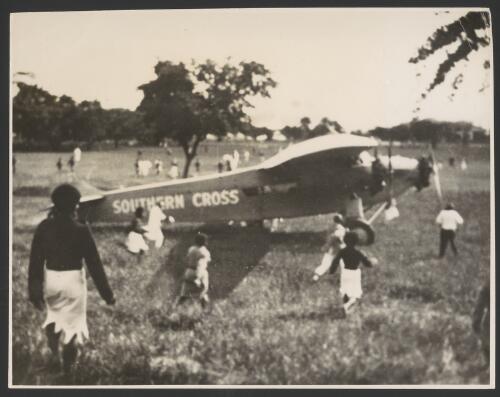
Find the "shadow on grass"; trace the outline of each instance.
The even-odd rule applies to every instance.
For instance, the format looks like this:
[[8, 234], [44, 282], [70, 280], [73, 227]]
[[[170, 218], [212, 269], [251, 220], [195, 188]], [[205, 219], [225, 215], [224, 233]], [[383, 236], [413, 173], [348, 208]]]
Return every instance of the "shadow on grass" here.
[[209, 267], [209, 274], [210, 286], [209, 295], [212, 300], [225, 299], [262, 260], [269, 251], [273, 245], [284, 245], [292, 247], [295, 252], [318, 250], [323, 242], [323, 236], [318, 233], [300, 232], [289, 233], [283, 232], [272, 233], [260, 227], [224, 227], [209, 225], [204, 225], [200, 227], [182, 230], [170, 231], [165, 232], [167, 238], [175, 239], [174, 245], [170, 250], [163, 266], [157, 272], [152, 279], [147, 290], [152, 293], [163, 285], [167, 285], [165, 278], [173, 279], [176, 292], [180, 289], [181, 280], [185, 267], [185, 257], [188, 249], [193, 243], [195, 235], [198, 231], [206, 233], [209, 237], [208, 246], [212, 256], [212, 261]]

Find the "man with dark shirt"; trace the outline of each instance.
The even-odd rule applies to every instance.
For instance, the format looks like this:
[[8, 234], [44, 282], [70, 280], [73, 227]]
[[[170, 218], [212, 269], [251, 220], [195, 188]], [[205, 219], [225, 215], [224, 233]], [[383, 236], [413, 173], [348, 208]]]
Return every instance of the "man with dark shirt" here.
[[59, 342], [62, 336], [63, 348], [62, 354], [64, 373], [69, 374], [75, 362], [77, 354], [76, 342], [82, 342], [88, 335], [86, 316], [86, 303], [87, 295], [85, 271], [83, 265], [83, 260], [101, 296], [111, 306], [115, 301], [93, 238], [87, 226], [78, 223], [75, 219], [75, 213], [80, 197], [78, 190], [69, 184], [64, 184], [57, 187], [51, 195], [54, 206], [49, 217], [40, 223], [35, 232], [31, 249], [28, 276], [29, 301], [39, 310], [47, 309], [47, 317], [43, 325], [54, 360], [59, 363]]
[[347, 313], [352, 305], [356, 303], [362, 296], [361, 277], [361, 272], [360, 265], [362, 264], [367, 267], [371, 267], [379, 262], [375, 258], [369, 259], [360, 251], [355, 248], [358, 240], [357, 234], [353, 231], [346, 233], [344, 238], [345, 248], [341, 249], [332, 262], [330, 273], [334, 274], [342, 259], [340, 282], [340, 292], [342, 296], [344, 312]]

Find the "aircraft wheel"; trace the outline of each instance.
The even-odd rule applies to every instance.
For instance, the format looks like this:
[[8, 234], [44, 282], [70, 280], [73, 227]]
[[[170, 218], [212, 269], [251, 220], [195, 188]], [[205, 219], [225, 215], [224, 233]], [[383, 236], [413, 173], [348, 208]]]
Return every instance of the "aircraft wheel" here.
[[366, 221], [359, 219], [347, 219], [345, 223], [347, 228], [351, 231], [355, 232], [358, 236], [358, 244], [362, 246], [370, 245], [374, 243], [375, 239], [375, 233], [372, 227]]

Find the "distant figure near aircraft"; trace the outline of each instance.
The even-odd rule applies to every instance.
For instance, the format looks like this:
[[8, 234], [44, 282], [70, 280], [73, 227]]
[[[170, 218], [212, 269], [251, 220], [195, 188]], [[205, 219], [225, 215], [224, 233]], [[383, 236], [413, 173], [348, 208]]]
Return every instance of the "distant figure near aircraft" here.
[[70, 158], [68, 161], [68, 165], [70, 168], [70, 172], [72, 173], [74, 172], [75, 162], [74, 157], [72, 154]]
[[352, 306], [362, 297], [361, 272], [360, 265], [362, 264], [367, 267], [372, 267], [379, 262], [374, 258], [368, 259], [363, 253], [356, 248], [358, 237], [355, 232], [347, 232], [344, 239], [346, 247], [341, 249], [339, 253], [335, 257], [329, 270], [332, 275], [336, 270], [342, 260], [340, 279], [340, 292], [342, 296], [344, 313], [347, 314]]
[[189, 248], [186, 258], [186, 265], [187, 267], [183, 277], [180, 295], [177, 302], [178, 306], [190, 298], [195, 297], [199, 299], [204, 308], [209, 302], [208, 290], [209, 288], [209, 282], [208, 265], [211, 260], [211, 256], [209, 251], [207, 248], [207, 236], [202, 233], [198, 233], [195, 237], [194, 245]]
[[81, 160], [82, 153], [81, 149], [77, 146], [74, 150], [73, 152], [73, 156], [74, 158], [75, 164], [78, 164]]
[[245, 150], [243, 154], [244, 158], [244, 162], [247, 163], [250, 161], [250, 152], [247, 150]]
[[179, 176], [179, 170], [177, 160], [174, 158], [171, 163], [171, 167], [169, 171], [168, 176], [172, 179], [177, 179]]
[[150, 160], [139, 160], [138, 163], [139, 172], [139, 176], [148, 176], [151, 168], [152, 168], [153, 164]]
[[218, 173], [222, 173], [224, 170], [224, 165], [222, 161], [220, 159], [217, 164], [217, 167]]
[[160, 175], [163, 171], [163, 161], [156, 159], [154, 161], [154, 165], [156, 173], [156, 175]]
[[140, 174], [140, 170], [139, 163], [142, 159], [142, 152], [139, 150], [138, 149], [136, 159], [134, 163], [135, 170], [136, 174], [136, 176], [139, 176]]
[[199, 158], [197, 157], [195, 161], [195, 168], [196, 174], [199, 174], [201, 169], [201, 164]]
[[229, 154], [225, 154], [222, 156], [222, 160], [226, 168], [226, 171], [231, 171], [233, 168], [233, 157]]
[[322, 249], [323, 249], [324, 254], [320, 265], [314, 270], [313, 281], [318, 281], [320, 277], [324, 275], [329, 269], [335, 256], [341, 249], [345, 247], [344, 240], [346, 230], [343, 224], [343, 217], [339, 214], [335, 214], [333, 217], [332, 229], [328, 231], [326, 242]]
[[259, 161], [262, 162], [265, 160], [264, 154], [263, 152], [259, 152]]
[[436, 219], [436, 223], [440, 226], [440, 242], [439, 257], [444, 258], [445, 252], [449, 242], [455, 255], [459, 254], [455, 245], [455, 237], [458, 226], [463, 224], [464, 220], [460, 215], [454, 208], [453, 203], [448, 203], [445, 208], [446, 209], [441, 210]]
[[455, 165], [455, 159], [454, 157], [450, 157], [448, 161], [450, 167], [454, 167]]
[[56, 161], [56, 165], [58, 172], [61, 172], [63, 167], [62, 159], [63, 158], [59, 157], [57, 163]]
[[149, 248], [144, 239], [143, 236], [147, 231], [143, 224], [143, 220], [144, 208], [138, 207], [135, 211], [134, 218], [131, 223], [127, 237], [126, 244], [127, 250], [132, 253], [141, 255], [149, 250]]
[[465, 158], [462, 158], [460, 165], [461, 170], [463, 171], [467, 170], [468, 166], [466, 161]]

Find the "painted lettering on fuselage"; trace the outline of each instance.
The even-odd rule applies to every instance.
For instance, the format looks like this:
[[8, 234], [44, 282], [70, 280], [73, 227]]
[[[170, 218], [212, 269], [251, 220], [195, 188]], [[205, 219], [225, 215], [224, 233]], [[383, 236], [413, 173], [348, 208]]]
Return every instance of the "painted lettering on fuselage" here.
[[[112, 204], [114, 214], [126, 214], [133, 213], [139, 206], [149, 210], [157, 203], [164, 210], [171, 210], [186, 209], [186, 203], [191, 203], [192, 207], [197, 208], [215, 207], [238, 204], [239, 200], [239, 192], [237, 189], [227, 190], [225, 189], [221, 191], [208, 191], [184, 194], [179, 194], [159, 196], [153, 196], [133, 198], [115, 199]], [[191, 195], [190, 200], [185, 198]]]

